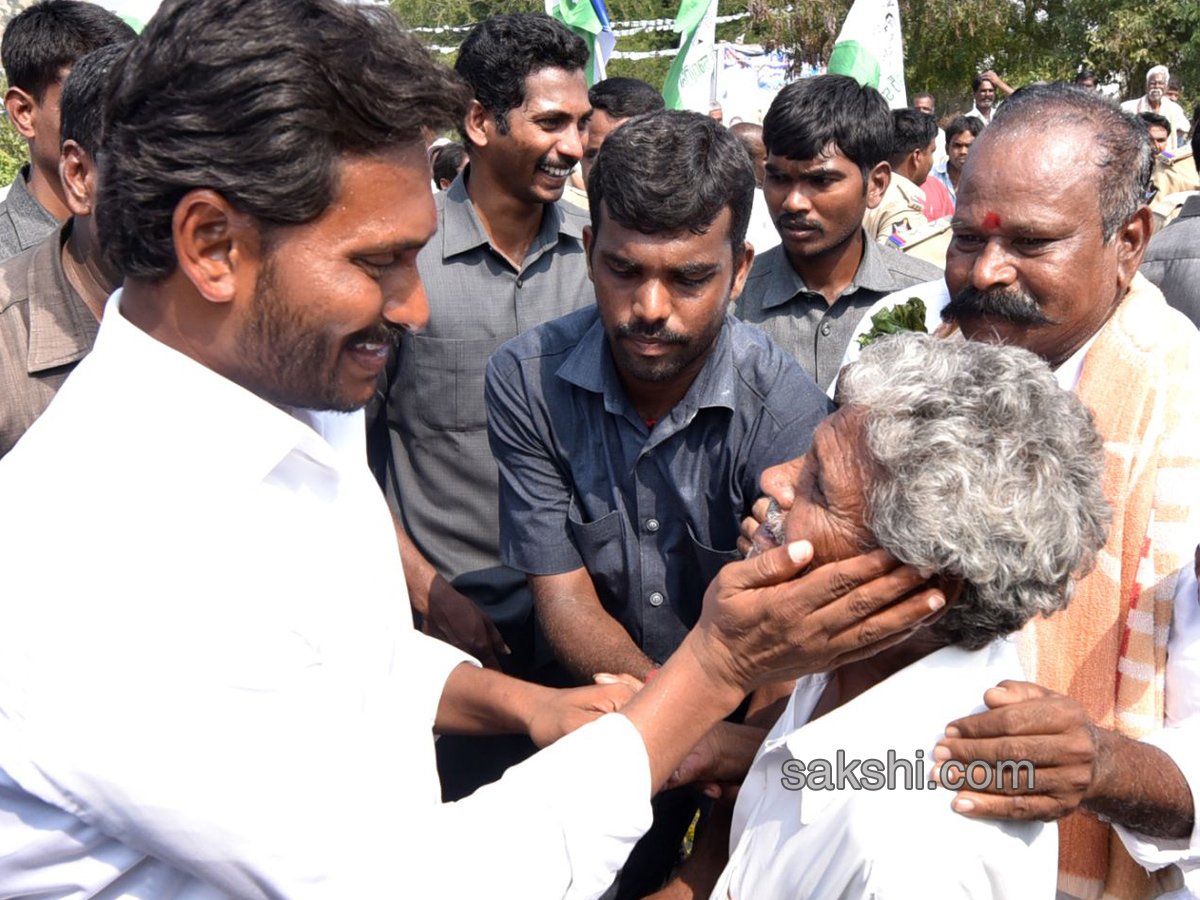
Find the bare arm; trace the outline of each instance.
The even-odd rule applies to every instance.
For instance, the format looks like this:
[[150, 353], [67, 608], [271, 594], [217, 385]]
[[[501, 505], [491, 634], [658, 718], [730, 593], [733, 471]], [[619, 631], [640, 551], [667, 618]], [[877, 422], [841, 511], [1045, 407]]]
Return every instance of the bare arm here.
[[587, 569], [582, 567], [560, 575], [530, 576], [529, 581], [536, 611], [543, 630], [558, 659], [580, 681], [589, 682], [596, 673], [628, 673], [643, 681], [656, 666], [638, 647], [623, 627], [603, 608]]
[[470, 653], [488, 668], [500, 669], [499, 657], [510, 652], [499, 632], [485, 613], [441, 576], [417, 548], [394, 514], [393, 521], [410, 601], [413, 608], [423, 619], [422, 630], [426, 633]]

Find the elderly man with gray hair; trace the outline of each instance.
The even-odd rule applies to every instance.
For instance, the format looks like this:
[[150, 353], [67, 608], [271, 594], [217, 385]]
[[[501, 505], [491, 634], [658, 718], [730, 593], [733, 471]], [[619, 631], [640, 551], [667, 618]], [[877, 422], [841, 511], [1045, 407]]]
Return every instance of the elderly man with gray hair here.
[[1177, 103], [1166, 96], [1170, 75], [1168, 68], [1163, 65], [1156, 65], [1149, 69], [1146, 76], [1146, 90], [1143, 96], [1125, 101], [1121, 105], [1122, 110], [1137, 115], [1148, 112], [1164, 116], [1171, 124], [1167, 149], [1173, 150], [1182, 145], [1191, 129], [1189, 121], [1182, 108]]
[[[951, 809], [950, 796], [932, 781], [930, 753], [948, 720], [979, 704], [983, 692], [1004, 677], [1023, 677], [1012, 635], [1031, 619], [1065, 607], [1075, 577], [1090, 570], [1105, 539], [1111, 511], [1101, 492], [1102, 446], [1087, 409], [1060, 386], [1043, 360], [1020, 348], [947, 341], [912, 332], [879, 340], [842, 374], [837, 393], [839, 409], [819, 427], [794, 479], [795, 500], [786, 514], [776, 505], [754, 539], [757, 550], [803, 536], [813, 544], [815, 560], [834, 561], [876, 546], [928, 573], [948, 599], [943, 614], [913, 631], [907, 640], [872, 657], [798, 680], [785, 710], [760, 749], [734, 807], [730, 857], [712, 898], [865, 898], [869, 897], [1044, 898], [1055, 896], [1058, 826], [1032, 821], [964, 819]], [[1028, 778], [1032, 766], [976, 766], [937, 773], [948, 784], [970, 778]]]

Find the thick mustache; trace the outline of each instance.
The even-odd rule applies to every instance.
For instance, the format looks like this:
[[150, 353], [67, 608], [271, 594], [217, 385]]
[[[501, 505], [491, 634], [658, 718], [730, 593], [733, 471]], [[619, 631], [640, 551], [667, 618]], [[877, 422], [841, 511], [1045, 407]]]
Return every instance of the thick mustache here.
[[785, 215], [781, 215], [776, 221], [777, 227], [782, 230], [795, 229], [813, 230], [819, 232], [823, 232], [823, 229], [819, 223], [799, 216]]
[[554, 168], [572, 168], [580, 160], [564, 157], [553, 156], [550, 154], [546, 154], [539, 160], [539, 164]]
[[996, 288], [981, 291], [968, 286], [958, 292], [941, 313], [942, 319], [948, 322], [960, 321], [965, 318], [988, 317], [1005, 320], [1017, 325], [1034, 326], [1058, 325], [1058, 321], [1045, 315], [1034, 298], [1024, 291], [1016, 287]]
[[361, 343], [366, 343], [389, 344], [393, 349], [399, 345], [401, 336], [401, 329], [386, 323], [378, 323], [378, 324], [351, 334], [346, 340], [346, 347]]
[[633, 337], [673, 344], [686, 344], [690, 338], [686, 335], [668, 330], [665, 325], [660, 324], [652, 326], [642, 322], [634, 321], [617, 326], [616, 333], [618, 337]]
[[783, 546], [786, 542], [786, 514], [773, 497], [769, 502], [768, 509], [763, 523], [777, 544]]

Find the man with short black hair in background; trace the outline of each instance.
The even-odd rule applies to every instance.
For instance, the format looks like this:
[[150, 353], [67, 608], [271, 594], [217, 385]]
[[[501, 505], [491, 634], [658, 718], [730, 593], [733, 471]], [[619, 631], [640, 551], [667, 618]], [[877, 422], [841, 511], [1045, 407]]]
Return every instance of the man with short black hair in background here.
[[87, 54], [76, 63], [62, 89], [60, 179], [73, 217], [32, 248], [0, 263], [0, 411], [0, 457], [4, 456], [45, 409], [75, 366], [91, 350], [108, 296], [121, 278], [100, 248], [95, 209], [99, 186], [98, 160], [103, 128], [103, 100], [110, 68], [125, 46], [114, 43]]
[[93, 50], [112, 43], [124, 43], [134, 38], [134, 31], [115, 14], [95, 4], [73, 0], [45, 0], [22, 11], [7, 24], [0, 48], [0, 55], [9, 85], [3, 101], [10, 121], [27, 142], [31, 161], [22, 167], [5, 198], [0, 203], [0, 260], [33, 246], [73, 213], [59, 176], [61, 91], [74, 61]]
[[[547, 648], [536, 654], [532, 603], [523, 574], [502, 565], [499, 556], [497, 467], [487, 443], [483, 379], [486, 362], [496, 347], [523, 331], [594, 302], [581, 240], [587, 214], [561, 199], [571, 168], [581, 160], [591, 108], [586, 85], [587, 44], [561, 23], [539, 12], [497, 16], [475, 26], [462, 42], [455, 66], [474, 94], [461, 127], [470, 162], [449, 187], [435, 196], [439, 228], [416, 260], [429, 302], [429, 321], [420, 333], [404, 332], [397, 361], [388, 371], [385, 415], [374, 422], [372, 449], [394, 514], [413, 608], [427, 621], [427, 632], [450, 640], [488, 664], [527, 679], [552, 658]], [[527, 738], [496, 738], [492, 748], [451, 738], [438, 743], [446, 798], [464, 796], [534, 750]]]
[[758, 257], [737, 302], [736, 315], [764, 330], [797, 359], [821, 389], [826, 389], [837, 373], [845, 347], [863, 312], [886, 293], [939, 277], [938, 268], [878, 244], [867, 236], [862, 223], [868, 210], [878, 206], [890, 180], [889, 156], [893, 131], [891, 112], [879, 92], [842, 75], [825, 75], [793, 83], [779, 92], [764, 121], [764, 140], [767, 150], [765, 198], [783, 243]]

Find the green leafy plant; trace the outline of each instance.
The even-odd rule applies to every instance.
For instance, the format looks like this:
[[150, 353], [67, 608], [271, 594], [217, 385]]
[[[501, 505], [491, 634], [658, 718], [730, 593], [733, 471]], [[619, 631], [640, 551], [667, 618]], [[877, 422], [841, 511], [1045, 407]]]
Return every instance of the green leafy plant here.
[[925, 323], [926, 309], [924, 302], [919, 298], [914, 297], [905, 302], [880, 311], [871, 317], [872, 327], [870, 331], [858, 338], [859, 347], [864, 348], [883, 336], [908, 331], [928, 333]]

